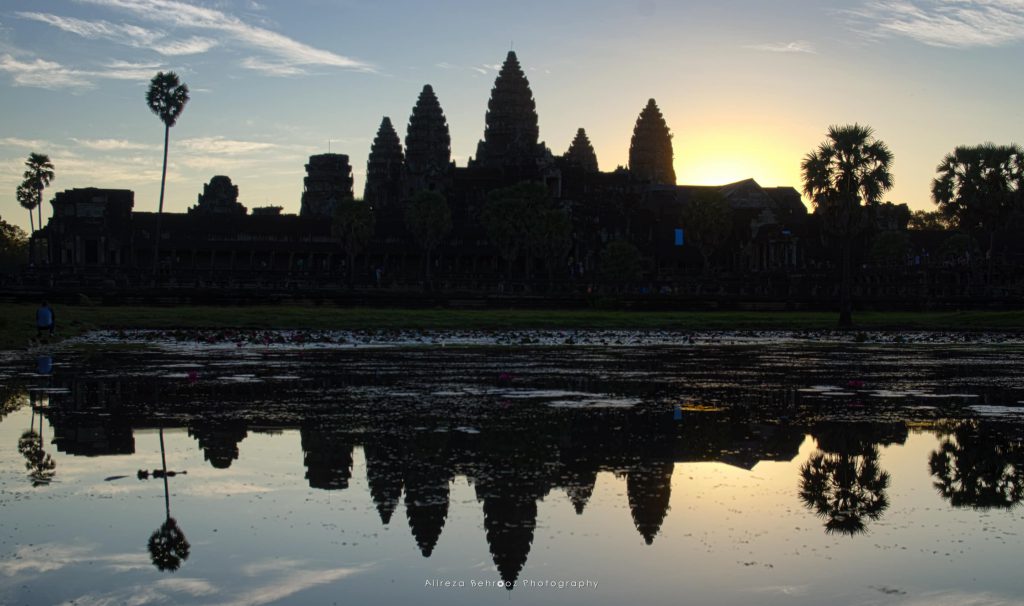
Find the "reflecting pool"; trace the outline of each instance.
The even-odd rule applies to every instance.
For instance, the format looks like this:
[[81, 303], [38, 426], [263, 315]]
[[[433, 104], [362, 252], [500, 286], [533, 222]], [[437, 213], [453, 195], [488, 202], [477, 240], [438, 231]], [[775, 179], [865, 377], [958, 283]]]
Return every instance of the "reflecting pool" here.
[[385, 346], [303, 348], [248, 341], [224, 347], [89, 348], [10, 357], [0, 363], [0, 604], [267, 604], [271, 603], [574, 604], [1023, 604], [1022, 537], [1024, 527], [1024, 348], [1014, 343], [888, 342], [613, 342], [561, 342], [484, 344], [396, 343]]

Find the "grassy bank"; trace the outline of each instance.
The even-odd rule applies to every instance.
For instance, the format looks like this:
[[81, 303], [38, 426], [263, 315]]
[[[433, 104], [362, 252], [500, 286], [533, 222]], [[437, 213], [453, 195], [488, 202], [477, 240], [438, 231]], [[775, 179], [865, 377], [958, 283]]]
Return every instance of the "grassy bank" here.
[[[163, 329], [214, 328], [281, 329], [470, 329], [492, 330], [513, 329], [668, 329], [691, 330], [826, 330], [835, 328], [837, 315], [829, 312], [645, 312], [582, 310], [422, 310], [279, 306], [238, 307], [122, 307], [57, 306], [58, 336], [63, 339], [95, 329]], [[947, 312], [925, 313], [891, 312], [863, 312], [854, 315], [857, 328], [863, 330], [978, 330], [1009, 331], [1024, 330], [1024, 312]], [[34, 335], [34, 305], [5, 304], [0, 307], [0, 349], [23, 348]]]

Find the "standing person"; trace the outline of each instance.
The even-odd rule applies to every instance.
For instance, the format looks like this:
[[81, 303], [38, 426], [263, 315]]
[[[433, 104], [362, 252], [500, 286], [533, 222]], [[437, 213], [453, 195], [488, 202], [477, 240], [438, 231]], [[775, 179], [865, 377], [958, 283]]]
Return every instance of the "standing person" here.
[[36, 311], [37, 337], [40, 337], [44, 330], [48, 332], [49, 336], [53, 337], [55, 326], [55, 312], [45, 300]]

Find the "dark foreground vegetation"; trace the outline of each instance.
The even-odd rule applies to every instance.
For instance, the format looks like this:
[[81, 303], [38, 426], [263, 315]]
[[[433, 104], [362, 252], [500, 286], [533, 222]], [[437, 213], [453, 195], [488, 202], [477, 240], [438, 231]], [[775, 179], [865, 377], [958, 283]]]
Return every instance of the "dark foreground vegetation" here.
[[[831, 330], [835, 328], [835, 314], [831, 312], [644, 312], [588, 310], [464, 310], [442, 309], [387, 309], [281, 306], [197, 306], [175, 307], [57, 306], [57, 341], [101, 329], [222, 329], [381, 330], [398, 329], [447, 330], [575, 329], [698, 330]], [[999, 312], [971, 311], [964, 312], [859, 312], [856, 317], [856, 328], [866, 330], [1011, 331], [1024, 330], [1024, 311]], [[26, 304], [1, 304], [0, 312], [0, 349], [18, 349], [26, 347], [36, 335], [34, 320], [35, 305]]]

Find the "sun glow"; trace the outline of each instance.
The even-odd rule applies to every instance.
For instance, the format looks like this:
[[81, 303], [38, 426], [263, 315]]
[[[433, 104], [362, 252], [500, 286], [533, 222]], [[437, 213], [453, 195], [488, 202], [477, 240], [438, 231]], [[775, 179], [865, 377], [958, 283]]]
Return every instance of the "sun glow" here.
[[725, 123], [710, 122], [701, 126], [700, 130], [677, 134], [673, 141], [675, 148], [675, 166], [678, 184], [699, 185], [721, 185], [752, 178], [763, 186], [792, 186], [800, 190], [799, 166], [802, 155], [799, 144], [791, 141], [777, 128], [754, 125], [729, 125]]

